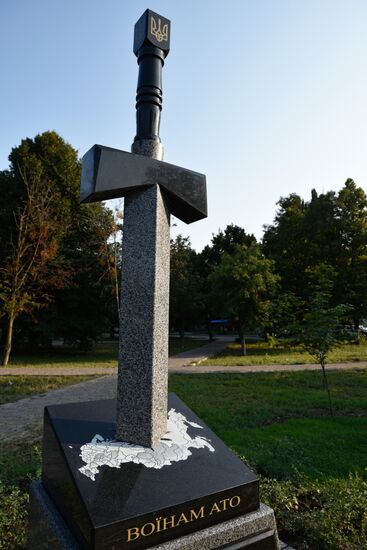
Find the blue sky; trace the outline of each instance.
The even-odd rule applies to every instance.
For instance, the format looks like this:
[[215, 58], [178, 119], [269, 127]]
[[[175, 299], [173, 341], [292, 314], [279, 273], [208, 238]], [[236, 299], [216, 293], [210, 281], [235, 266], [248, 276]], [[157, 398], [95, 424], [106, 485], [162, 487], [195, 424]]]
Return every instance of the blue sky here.
[[367, 191], [367, 2], [363, 0], [184, 0], [153, 0], [149, 3], [137, 0], [0, 0], [0, 49], [2, 53], [0, 99], [0, 169], [7, 168], [10, 149], [22, 139], [50, 129], [56, 130], [83, 155], [95, 142], [129, 151], [135, 133], [135, 99], [137, 67], [132, 48], [134, 24], [147, 7], [172, 20], [171, 50], [164, 68], [164, 100], [160, 135], [165, 148], [165, 161], [207, 174], [209, 218], [188, 226], [180, 222], [172, 230], [189, 236], [195, 248], [199, 250], [210, 241], [211, 235], [230, 223], [237, 223], [260, 238], [263, 224], [272, 223], [278, 198], [294, 191], [308, 200], [312, 186], [320, 192], [340, 189], [349, 176]]

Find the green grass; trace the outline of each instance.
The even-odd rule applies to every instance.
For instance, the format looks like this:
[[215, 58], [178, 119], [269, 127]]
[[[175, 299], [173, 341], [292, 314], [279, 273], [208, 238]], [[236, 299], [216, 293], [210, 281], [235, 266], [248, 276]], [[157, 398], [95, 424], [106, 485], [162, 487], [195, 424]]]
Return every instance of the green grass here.
[[[56, 348], [50, 351], [37, 351], [37, 353], [24, 355], [13, 353], [10, 359], [9, 367], [34, 367], [55, 368], [76, 367], [80, 368], [87, 367], [91, 368], [96, 367], [116, 367], [118, 358], [118, 342], [108, 342], [106, 343], [100, 343], [91, 351], [86, 352], [70, 347]], [[185, 338], [182, 346], [181, 341], [177, 338], [170, 338], [169, 343], [169, 352], [170, 356], [207, 344], [208, 340], [199, 340], [191, 338]]]
[[242, 375], [174, 375], [170, 377], [170, 387], [231, 447], [253, 465], [259, 473], [280, 479], [297, 479], [300, 474], [316, 479], [321, 478], [346, 476], [351, 471], [365, 475], [367, 463], [367, 371], [333, 371], [328, 374], [335, 414], [334, 418], [329, 416], [327, 396], [322, 387], [321, 373], [315, 372], [275, 373], [258, 373]]
[[[200, 363], [200, 365], [234, 366], [249, 365], [280, 364], [305, 364], [316, 363], [315, 358], [303, 350], [300, 345], [296, 346], [281, 341], [272, 347], [267, 342], [249, 340], [247, 343], [247, 356], [241, 355], [240, 345], [236, 343], [230, 344], [227, 348], [216, 355]], [[359, 344], [355, 343], [343, 344], [338, 345], [328, 356], [328, 363], [356, 362], [363, 361], [367, 361], [367, 341]]]
[[[220, 437], [240, 455], [245, 457], [259, 473], [281, 479], [294, 479], [301, 473], [313, 478], [346, 476], [351, 470], [364, 475], [367, 464], [367, 371], [330, 371], [329, 380], [335, 416], [329, 417], [327, 396], [322, 387], [321, 373], [315, 372], [275, 373], [257, 373], [242, 375], [211, 374], [170, 375], [170, 390], [176, 392], [212, 429]], [[74, 384], [93, 377], [71, 376], [61, 377], [15, 376], [11, 377], [0, 377], [0, 404], [12, 401], [37, 393], [41, 393], [67, 385]]]
[[7, 486], [15, 486], [27, 491], [30, 480], [41, 478], [41, 446], [40, 437], [34, 441], [12, 441], [0, 443], [0, 482]]
[[236, 430], [228, 430], [226, 436], [233, 448], [255, 465], [257, 472], [268, 477], [274, 477], [278, 479], [296, 479], [301, 474], [314, 479], [341, 477], [346, 477], [351, 469], [361, 475], [366, 475], [367, 459], [367, 418], [346, 418], [342, 417], [328, 418], [319, 418], [290, 420], [283, 423], [265, 427], [260, 430], [251, 430], [240, 432]]
[[362, 550], [367, 548], [367, 482], [357, 474], [352, 474], [345, 478], [328, 479], [319, 481], [303, 478], [299, 482], [285, 481], [279, 481], [269, 478], [261, 478], [260, 483], [261, 500], [273, 508], [280, 537], [299, 550]]
[[55, 389], [74, 384], [94, 378], [96, 376], [60, 376], [56, 377], [48, 376], [0, 376], [0, 405], [10, 402], [13, 402], [28, 396], [35, 394], [44, 393]]

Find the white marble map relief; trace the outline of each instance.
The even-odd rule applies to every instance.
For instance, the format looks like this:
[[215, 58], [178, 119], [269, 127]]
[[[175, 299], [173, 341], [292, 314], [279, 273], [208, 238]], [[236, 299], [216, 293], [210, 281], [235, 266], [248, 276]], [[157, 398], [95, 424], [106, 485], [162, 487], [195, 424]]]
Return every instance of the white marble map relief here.
[[167, 426], [168, 430], [166, 434], [153, 449], [113, 440], [105, 440], [101, 435], [97, 434], [93, 437], [92, 441], [82, 446], [80, 456], [85, 464], [78, 470], [83, 474], [93, 480], [99, 472], [99, 467], [108, 466], [118, 469], [123, 463], [132, 462], [136, 464], [142, 464], [147, 467], [159, 469], [172, 463], [187, 459], [192, 453], [190, 449], [207, 448], [211, 453], [215, 450], [208, 439], [201, 436], [191, 437], [187, 432], [189, 426], [202, 430], [202, 426], [187, 420], [185, 416], [172, 408], [169, 412]]

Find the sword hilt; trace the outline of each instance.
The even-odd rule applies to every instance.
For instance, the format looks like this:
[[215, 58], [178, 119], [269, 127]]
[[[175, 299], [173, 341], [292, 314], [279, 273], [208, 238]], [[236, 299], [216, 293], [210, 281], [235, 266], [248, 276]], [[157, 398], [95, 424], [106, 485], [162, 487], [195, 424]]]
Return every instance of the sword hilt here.
[[136, 100], [136, 117], [137, 131], [132, 148], [132, 152], [161, 159], [163, 158], [163, 148], [159, 135], [163, 96], [162, 87], [162, 69], [165, 57], [169, 54], [170, 21], [150, 10], [146, 10], [135, 26], [134, 41], [134, 52], [137, 57], [139, 71]]

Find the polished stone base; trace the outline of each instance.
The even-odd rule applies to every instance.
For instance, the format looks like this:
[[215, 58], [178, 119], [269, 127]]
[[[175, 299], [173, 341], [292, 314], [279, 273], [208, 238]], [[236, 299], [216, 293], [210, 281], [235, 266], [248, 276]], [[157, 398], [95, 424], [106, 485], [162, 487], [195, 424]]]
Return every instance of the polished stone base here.
[[[156, 550], [207, 550], [223, 548], [230, 550], [279, 550], [279, 544], [273, 511], [261, 503], [259, 510], [215, 525], [170, 541], [149, 547]], [[30, 493], [30, 528], [28, 544], [28, 550], [82, 550], [80, 546], [72, 535], [64, 521], [44, 489], [42, 482], [32, 482]]]
[[29, 506], [29, 527], [28, 542], [27, 546], [28, 550], [80, 550], [80, 547], [74, 537], [46, 492], [41, 481], [35, 481], [30, 485]]
[[45, 489], [81, 547], [93, 550], [148, 548], [259, 510], [259, 482], [255, 474], [174, 394], [169, 394], [168, 431], [154, 448], [139, 447], [116, 441], [116, 401], [112, 399], [46, 407], [44, 425], [42, 481]]

